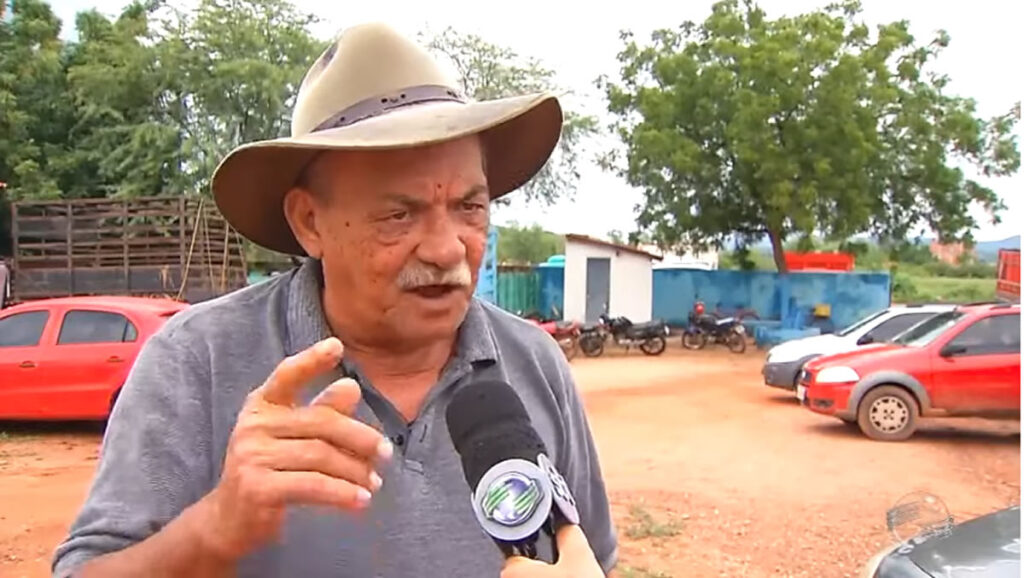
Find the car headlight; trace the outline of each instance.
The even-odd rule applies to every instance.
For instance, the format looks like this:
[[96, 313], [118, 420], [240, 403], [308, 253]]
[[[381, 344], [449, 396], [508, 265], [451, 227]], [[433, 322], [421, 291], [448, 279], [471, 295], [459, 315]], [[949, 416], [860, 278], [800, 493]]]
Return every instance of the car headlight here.
[[858, 374], [853, 368], [842, 366], [828, 367], [820, 371], [815, 378], [815, 382], [823, 384], [838, 383], [850, 383], [858, 381], [860, 379]]

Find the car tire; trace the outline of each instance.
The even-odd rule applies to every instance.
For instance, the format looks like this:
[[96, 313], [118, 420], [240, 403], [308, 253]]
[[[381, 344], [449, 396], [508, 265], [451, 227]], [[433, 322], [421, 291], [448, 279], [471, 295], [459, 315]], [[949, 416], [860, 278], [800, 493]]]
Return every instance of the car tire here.
[[857, 423], [864, 434], [871, 439], [879, 441], [902, 441], [911, 437], [916, 429], [916, 424], [919, 414], [919, 404], [912, 394], [899, 386], [887, 385], [873, 388], [863, 397], [859, 405]]

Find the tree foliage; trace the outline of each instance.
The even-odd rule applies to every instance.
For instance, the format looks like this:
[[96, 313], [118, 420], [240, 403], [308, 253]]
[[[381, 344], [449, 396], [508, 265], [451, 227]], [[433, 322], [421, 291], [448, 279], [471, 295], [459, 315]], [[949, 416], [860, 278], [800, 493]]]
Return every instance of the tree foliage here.
[[944, 241], [969, 240], [977, 224], [969, 209], [981, 205], [996, 222], [1003, 205], [993, 191], [965, 175], [958, 163], [972, 164], [983, 176], [1005, 176], [1019, 169], [1020, 157], [1013, 129], [1017, 119], [1012, 113], [991, 119], [978, 118], [973, 100], [947, 94], [948, 78], [929, 69], [950, 39], [945, 32], [923, 45], [910, 34], [908, 21], [890, 23], [873, 30], [859, 20], [860, 3], [849, 1], [806, 14], [772, 20], [750, 0], [726, 0], [716, 3], [704, 23], [685, 22], [676, 29], [658, 30], [645, 45], [623, 32], [620, 79], [602, 82], [618, 135], [625, 146], [624, 160], [613, 157], [607, 162], [645, 193], [637, 224], [663, 246], [721, 247], [730, 238], [745, 246], [767, 236], [771, 240], [775, 265], [784, 272], [783, 243], [789, 236], [845, 239], [865, 231], [884, 241], [903, 240], [918, 227], [928, 227]]
[[521, 226], [514, 222], [504, 226], [498, 226], [497, 259], [500, 264], [526, 265], [543, 263], [553, 255], [564, 254], [564, 238], [559, 235], [546, 231], [536, 224], [529, 226]]
[[[493, 44], [476, 35], [460, 33], [449, 27], [437, 34], [423, 33], [420, 38], [428, 48], [449, 60], [462, 80], [463, 91], [473, 99], [486, 100], [543, 91], [559, 92], [554, 71], [545, 67], [537, 59], [523, 57], [509, 48]], [[587, 138], [595, 134], [598, 126], [596, 118], [565, 109], [562, 137], [555, 152], [537, 176], [521, 188], [521, 194], [527, 202], [539, 202], [550, 205], [560, 198], [572, 198], [580, 176], [578, 169], [582, 147]]]

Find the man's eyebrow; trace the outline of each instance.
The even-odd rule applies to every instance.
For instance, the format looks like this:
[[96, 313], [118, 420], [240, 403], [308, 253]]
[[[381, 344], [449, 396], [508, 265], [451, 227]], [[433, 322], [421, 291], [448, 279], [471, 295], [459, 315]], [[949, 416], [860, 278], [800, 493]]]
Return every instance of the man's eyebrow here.
[[483, 184], [478, 184], [473, 186], [461, 197], [460, 201], [465, 201], [473, 198], [482, 194], [489, 196], [489, 190], [487, 186]]

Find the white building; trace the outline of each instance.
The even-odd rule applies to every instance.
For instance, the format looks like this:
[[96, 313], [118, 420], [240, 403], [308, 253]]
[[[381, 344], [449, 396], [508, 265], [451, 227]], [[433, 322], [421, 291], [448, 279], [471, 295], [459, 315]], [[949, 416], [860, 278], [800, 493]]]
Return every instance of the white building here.
[[582, 235], [568, 234], [565, 238], [564, 302], [564, 318], [593, 322], [604, 312], [614, 317], [625, 316], [635, 322], [650, 321], [652, 312], [652, 262], [661, 258], [638, 248], [618, 244]]

